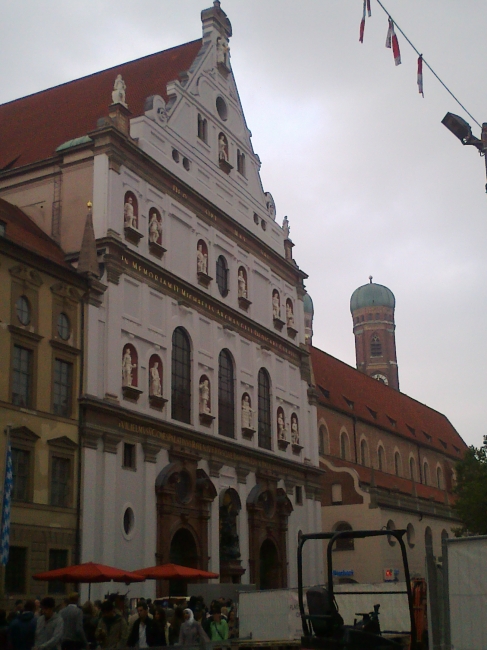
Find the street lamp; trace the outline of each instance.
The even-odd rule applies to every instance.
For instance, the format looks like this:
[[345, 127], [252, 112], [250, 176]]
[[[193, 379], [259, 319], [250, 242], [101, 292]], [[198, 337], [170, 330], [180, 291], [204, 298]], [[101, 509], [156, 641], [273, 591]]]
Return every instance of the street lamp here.
[[[480, 155], [485, 157], [487, 150], [487, 123], [482, 124], [481, 140], [474, 136], [473, 136], [471, 128], [469, 124], [464, 119], [457, 115], [448, 112], [443, 119], [442, 122], [446, 127], [451, 132], [461, 141], [463, 145], [474, 145], [478, 150]], [[487, 157], [485, 158], [486, 166], [486, 176], [487, 174]], [[487, 191], [487, 183], [486, 185], [486, 193]]]

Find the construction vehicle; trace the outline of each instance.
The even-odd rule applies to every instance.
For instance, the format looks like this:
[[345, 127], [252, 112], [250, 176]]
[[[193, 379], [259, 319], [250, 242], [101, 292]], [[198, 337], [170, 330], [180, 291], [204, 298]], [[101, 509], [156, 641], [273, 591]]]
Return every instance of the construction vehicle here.
[[[407, 530], [381, 530], [355, 531], [351, 530], [301, 535], [298, 544], [297, 556], [298, 578], [298, 600], [303, 632], [300, 648], [308, 650], [320, 649], [327, 650], [372, 650], [400, 648], [408, 647], [412, 650], [418, 649], [415, 625], [414, 606], [406, 549], [403, 538]], [[333, 549], [338, 539], [361, 539], [384, 536], [395, 537], [401, 551], [406, 589], [395, 591], [375, 591], [373, 596], [380, 595], [387, 598], [391, 594], [404, 594], [407, 598], [410, 622], [410, 629], [406, 639], [404, 634], [383, 634], [380, 625], [380, 603], [373, 605], [373, 611], [355, 614], [362, 617], [359, 621], [355, 620], [353, 625], [345, 625], [337, 605], [334, 591], [333, 570]], [[328, 540], [326, 555], [327, 559], [327, 585], [312, 587], [306, 590], [307, 614], [305, 608], [303, 578], [303, 545], [310, 540]], [[342, 596], [347, 592], [340, 591]]]

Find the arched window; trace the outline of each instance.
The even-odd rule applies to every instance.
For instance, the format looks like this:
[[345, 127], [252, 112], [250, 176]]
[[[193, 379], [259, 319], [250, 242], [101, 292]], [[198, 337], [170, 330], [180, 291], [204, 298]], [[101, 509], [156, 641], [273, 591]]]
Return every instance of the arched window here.
[[416, 481], [416, 474], [415, 461], [413, 457], [410, 457], [409, 462], [410, 476], [411, 480]]
[[191, 422], [191, 352], [190, 341], [188, 336], [183, 328], [179, 327], [174, 330], [172, 338], [172, 357], [171, 390], [171, 417], [176, 420], [187, 423]]
[[343, 459], [348, 460], [349, 458], [349, 443], [348, 436], [346, 432], [342, 432], [340, 435], [340, 457]]
[[324, 455], [329, 453], [328, 448], [328, 433], [325, 425], [321, 425], [319, 428], [319, 451], [320, 455]]
[[259, 447], [270, 450], [272, 448], [271, 439], [271, 410], [270, 387], [270, 379], [267, 372], [264, 368], [260, 368], [258, 375], [258, 443]]
[[423, 468], [423, 476], [425, 486], [430, 484], [429, 467], [428, 462], [426, 461], [424, 461]]
[[239, 149], [237, 149], [237, 170], [241, 175], [245, 176], [245, 154]]
[[[335, 543], [333, 550], [338, 552], [339, 551], [354, 551], [354, 538], [345, 538], [339, 539]], [[337, 532], [344, 531], [353, 531], [352, 527], [349, 523], [345, 522], [340, 522], [333, 527], [333, 531]]]
[[368, 466], [369, 464], [369, 458], [367, 441], [364, 439], [362, 439], [360, 445], [360, 461], [363, 466]]
[[396, 476], [401, 476], [402, 474], [402, 466], [400, 454], [397, 450], [394, 455], [394, 462], [395, 472]]
[[228, 265], [226, 260], [224, 256], [220, 255], [217, 260], [216, 265], [216, 279], [217, 285], [219, 289], [220, 294], [224, 297], [228, 294]]
[[431, 529], [428, 525], [425, 530], [425, 544], [426, 548], [429, 548], [433, 549], [433, 537]]
[[381, 471], [385, 472], [386, 470], [386, 460], [384, 447], [381, 444], [378, 449], [378, 467], [379, 471]]
[[443, 475], [442, 470], [440, 466], [438, 466], [436, 472], [437, 483], [437, 487], [440, 489], [444, 489], [443, 482]]
[[218, 384], [218, 428], [219, 434], [231, 438], [235, 438], [235, 411], [234, 370], [233, 361], [229, 351], [224, 349], [220, 352], [219, 359]]
[[378, 357], [382, 356], [382, 345], [380, 340], [377, 334], [374, 334], [372, 337], [370, 346], [371, 354], [372, 357]]
[[198, 138], [199, 138], [205, 142], [207, 142], [207, 121], [199, 112], [198, 115]]
[[414, 526], [410, 523], [409, 523], [406, 530], [407, 532], [407, 542], [410, 548], [413, 548], [415, 545], [415, 533]]

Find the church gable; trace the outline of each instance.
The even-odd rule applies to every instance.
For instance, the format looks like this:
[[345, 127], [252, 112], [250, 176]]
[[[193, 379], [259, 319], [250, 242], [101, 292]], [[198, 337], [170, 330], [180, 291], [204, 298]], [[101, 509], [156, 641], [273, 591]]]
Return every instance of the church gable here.
[[140, 118], [131, 121], [131, 134], [144, 150], [163, 164], [172, 168], [199, 191], [215, 193], [229, 204], [232, 198], [241, 197], [240, 214], [234, 216], [253, 227], [265, 220], [262, 230], [274, 231], [273, 238], [282, 239], [282, 230], [275, 222], [275, 206], [270, 193], [264, 193], [260, 178], [260, 160], [253, 150], [250, 131], [247, 126], [232, 70], [229, 40], [232, 33], [230, 22], [221, 8], [219, 1], [215, 0], [212, 7], [202, 12], [203, 35], [201, 48], [187, 71], [179, 74], [179, 78], [166, 84], [167, 101], [160, 95], [149, 97], [146, 102], [145, 121]]

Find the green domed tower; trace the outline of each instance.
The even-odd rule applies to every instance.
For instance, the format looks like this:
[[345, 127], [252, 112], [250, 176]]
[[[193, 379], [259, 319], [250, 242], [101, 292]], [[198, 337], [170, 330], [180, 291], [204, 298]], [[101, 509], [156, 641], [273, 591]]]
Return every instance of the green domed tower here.
[[395, 296], [387, 287], [372, 282], [372, 276], [369, 276], [369, 283], [357, 288], [352, 294], [350, 303], [355, 339], [357, 369], [399, 391], [398, 369], [396, 353], [394, 311], [395, 307]]

